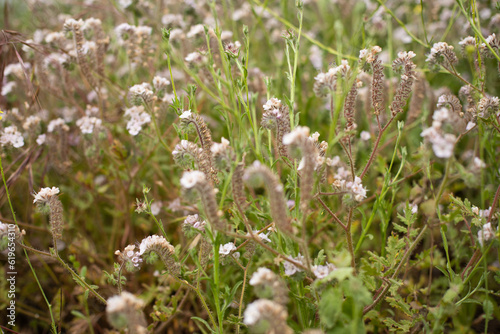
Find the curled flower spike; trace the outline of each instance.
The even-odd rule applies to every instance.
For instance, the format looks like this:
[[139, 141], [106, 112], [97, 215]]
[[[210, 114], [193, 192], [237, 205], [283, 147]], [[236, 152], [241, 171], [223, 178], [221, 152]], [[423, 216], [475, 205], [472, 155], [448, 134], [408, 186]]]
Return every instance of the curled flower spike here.
[[458, 63], [458, 59], [454, 51], [454, 47], [449, 45], [444, 42], [435, 43], [431, 49], [431, 51], [426, 60], [431, 67], [438, 69], [440, 64], [446, 67], [450, 67], [457, 63]]
[[246, 169], [243, 179], [247, 184], [251, 184], [253, 186], [257, 186], [263, 184], [265, 185], [270, 201], [271, 216], [279, 229], [284, 232], [291, 233], [292, 231], [292, 227], [288, 215], [288, 210], [284, 194], [283, 187], [277, 176], [266, 166], [257, 161], [252, 166]]
[[288, 313], [285, 307], [276, 302], [265, 299], [259, 299], [248, 305], [244, 313], [244, 323], [249, 326], [257, 326], [260, 328], [265, 328], [265, 333], [275, 333], [290, 334], [294, 331], [287, 325], [286, 321], [288, 317]]
[[463, 115], [462, 110], [462, 106], [459, 99], [454, 95], [452, 94], [444, 94], [439, 97], [437, 105], [438, 108], [444, 106], [449, 105], [452, 110], [452, 111], [456, 113], [462, 117]]
[[283, 137], [291, 131], [290, 124], [289, 114], [289, 110], [287, 106], [282, 104], [280, 100], [276, 98], [272, 98], [263, 105], [264, 113], [262, 117], [262, 127], [275, 131], [275, 135], [276, 137], [279, 154], [283, 157], [289, 158], [288, 152], [286, 147], [283, 143]]
[[402, 68], [401, 80], [396, 90], [395, 94], [394, 99], [389, 108], [391, 110], [393, 118], [399, 113], [403, 111], [403, 107], [405, 106], [410, 95], [412, 90], [412, 86], [416, 76], [415, 70], [416, 66], [411, 59], [415, 57], [415, 53], [411, 51], [407, 52], [399, 52], [398, 57], [393, 63], [393, 70], [397, 71]]
[[191, 112], [191, 110], [186, 110], [179, 116], [181, 124], [184, 131], [189, 131], [189, 126], [193, 125], [195, 129], [199, 139], [201, 147], [204, 153], [204, 158], [208, 164], [207, 169], [209, 182], [216, 184], [220, 183], [217, 177], [217, 171], [214, 166], [214, 162], [212, 156], [211, 148], [213, 144], [212, 137], [211, 133], [202, 117], [199, 114]]
[[284, 306], [285, 306], [288, 301], [288, 291], [285, 285], [279, 276], [273, 272], [269, 269], [260, 266], [252, 276], [249, 282], [250, 285], [254, 286], [256, 294], [261, 298], [266, 298], [271, 299], [276, 302]]
[[185, 171], [180, 181], [182, 187], [189, 191], [191, 189], [199, 191], [209, 222], [216, 229], [221, 230], [225, 229], [225, 224], [220, 218], [223, 214], [218, 210], [218, 206], [215, 197], [215, 190], [211, 184], [208, 181], [204, 173], [200, 171]]
[[111, 297], [107, 300], [106, 312], [109, 323], [115, 328], [120, 330], [127, 329], [131, 333], [145, 334], [147, 333], [145, 317], [142, 311], [145, 305], [144, 301], [136, 297], [132, 294], [124, 291], [119, 295]]
[[47, 187], [41, 189], [38, 193], [34, 193], [35, 198], [33, 202], [38, 204], [40, 206], [47, 204], [49, 208], [50, 212], [50, 219], [51, 231], [54, 241], [54, 245], [56, 245], [56, 240], [62, 239], [62, 232], [64, 227], [63, 222], [63, 207], [61, 202], [58, 198], [57, 194], [59, 194], [59, 188], [55, 187], [51, 188]]

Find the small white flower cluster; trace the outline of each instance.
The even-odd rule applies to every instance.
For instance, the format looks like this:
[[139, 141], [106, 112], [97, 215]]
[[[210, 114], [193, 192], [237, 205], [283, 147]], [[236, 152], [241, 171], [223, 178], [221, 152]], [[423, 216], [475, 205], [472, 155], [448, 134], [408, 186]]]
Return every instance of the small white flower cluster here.
[[483, 246], [485, 241], [488, 241], [494, 238], [495, 238], [496, 234], [492, 227], [491, 223], [488, 223], [484, 224], [482, 229], [478, 231], [478, 240], [481, 246]]
[[335, 181], [331, 184], [336, 190], [340, 191], [344, 191], [352, 194], [355, 200], [359, 202], [366, 198], [367, 194], [367, 188], [363, 187], [361, 179], [357, 176], [355, 176], [354, 181], [348, 179], [352, 176], [350, 171], [345, 168], [345, 167], [341, 166], [337, 168], [337, 172], [334, 176]]
[[185, 61], [189, 63], [195, 64], [199, 65], [205, 63], [207, 59], [206, 58], [206, 57], [199, 52], [191, 52], [185, 57]]
[[482, 169], [486, 167], [486, 163], [485, 165], [484, 161], [477, 157], [474, 157], [473, 162], [473, 164], [474, 168], [478, 169]]
[[[323, 142], [319, 143], [319, 139], [320, 133], [316, 132], [306, 138], [313, 144], [312, 147], [315, 148], [319, 148], [316, 150], [314, 150], [314, 159], [315, 165], [314, 169], [317, 170], [325, 163], [324, 152], [325, 154], [327, 147], [328, 149], [328, 143], [325, 141], [321, 141]], [[301, 170], [304, 168], [305, 164], [305, 158], [303, 157], [300, 162], [298, 167], [297, 170]], [[302, 139], [298, 139], [297, 144]], [[284, 137], [284, 141], [286, 139], [285, 138], [286, 134]]]
[[174, 253], [175, 249], [163, 236], [154, 235], [146, 237], [142, 240], [140, 245], [139, 248], [139, 255], [143, 255], [146, 252], [152, 250], [165, 250], [169, 252], [170, 254]]
[[120, 259], [122, 262], [131, 263], [134, 267], [139, 268], [143, 260], [140, 253], [135, 249], [138, 248], [134, 245], [129, 245], [124, 248], [123, 252], [117, 250], [115, 253]]
[[39, 117], [35, 115], [30, 115], [30, 116], [26, 118], [25, 122], [23, 124], [23, 129], [25, 130], [29, 130], [35, 127], [39, 124], [41, 120], [40, 117]]
[[145, 38], [152, 34], [152, 28], [147, 26], [134, 26], [127, 23], [123, 23], [115, 27], [115, 31], [118, 37], [119, 44], [122, 45], [126, 43], [124, 42], [131, 38], [131, 36], [136, 35], [133, 37], [140, 38]]
[[37, 137], [36, 142], [37, 144], [41, 146], [42, 145], [46, 142], [46, 134], [41, 134]]
[[225, 257], [230, 254], [235, 258], [237, 259], [240, 257], [240, 253], [239, 252], [235, 252], [237, 248], [233, 242], [229, 242], [219, 247], [219, 254], [223, 257]]
[[187, 35], [188, 38], [192, 38], [202, 34], [204, 34], [205, 29], [203, 25], [202, 24], [192, 25]]
[[163, 205], [162, 202], [158, 201], [156, 201], [151, 204], [151, 213], [155, 216], [157, 216], [160, 212]]
[[4, 77], [6, 77], [11, 74], [20, 79], [24, 79], [25, 69], [29, 74], [29, 72], [31, 68], [31, 64], [26, 62], [23, 62], [24, 66], [20, 63], [12, 63], [6, 66], [5, 65], [4, 73]]
[[60, 191], [58, 187], [54, 187], [50, 188], [51, 187], [44, 187], [46, 188], [41, 188], [39, 192], [38, 193], [34, 193], [34, 198], [35, 196], [33, 203], [43, 203], [41, 204], [48, 202], [52, 197], [57, 195]]
[[126, 127], [128, 131], [132, 136], [136, 136], [142, 129], [142, 125], [149, 123], [151, 120], [151, 116], [145, 111], [144, 106], [134, 106], [125, 110], [125, 116], [129, 116], [130, 120], [127, 123]]
[[500, 99], [497, 97], [486, 97], [486, 96], [482, 98], [481, 99], [478, 104], [478, 117], [484, 118], [488, 118], [490, 114], [492, 114], [496, 115], [499, 109]]
[[359, 57], [360, 60], [366, 60], [367, 63], [371, 63], [376, 60], [376, 55], [382, 51], [382, 49], [378, 46], [374, 46], [370, 49], [371, 50], [365, 49], [360, 50]]
[[0, 145], [3, 147], [8, 145], [12, 145], [13, 147], [18, 148], [24, 146], [24, 139], [21, 133], [18, 131], [16, 126], [12, 125], [3, 129], [2, 133], [0, 135]]
[[432, 145], [433, 150], [436, 156], [440, 158], [449, 158], [452, 156], [454, 147], [455, 146], [456, 136], [452, 134], [448, 133], [443, 133], [442, 126], [443, 122], [447, 121], [451, 116], [449, 110], [446, 108], [440, 108], [435, 111], [433, 115], [433, 120], [432, 127], [425, 129], [421, 134], [422, 137], [429, 141]]
[[226, 139], [223, 137], [221, 137], [221, 143], [213, 143], [210, 149], [211, 149], [211, 152], [215, 155], [221, 155], [225, 154], [230, 146], [230, 142]]
[[170, 83], [170, 81], [163, 77], [157, 76], [156, 75], [153, 79], [153, 86], [156, 92], [157, 91], [163, 91]]
[[163, 252], [167, 252], [171, 254], [176, 250], [174, 248], [163, 236], [153, 235], [147, 237], [143, 239], [138, 247], [135, 245], [128, 245], [123, 251], [117, 250], [114, 254], [118, 256], [122, 262], [130, 263], [136, 268], [140, 267], [141, 263], [143, 262], [142, 255], [150, 251], [155, 251], [159, 253]]
[[205, 231], [206, 221], [201, 221], [198, 214], [194, 214], [196, 215], [188, 215], [184, 221], [183, 225], [202, 231]]
[[264, 267], [259, 267], [256, 272], [254, 272], [249, 282], [250, 285], [254, 286], [268, 283], [269, 282], [275, 280], [276, 276], [276, 274], [269, 269]]
[[20, 241], [26, 235], [26, 231], [24, 229], [20, 230], [18, 226], [14, 225], [15, 226], [14, 230], [13, 230], [9, 228], [9, 224], [6, 224], [0, 221], [0, 240], [5, 237], [10, 237], [13, 235], [10, 233], [14, 233], [14, 238], [16, 241]]
[[[269, 232], [266, 234], [262, 232], [263, 233], [257, 233], [260, 231], [256, 230], [253, 230], [253, 234], [257, 236], [260, 240], [264, 242], [269, 242], [270, 244], [271, 240], [269, 238]], [[250, 232], [249, 234], [248, 232], [246, 236], [250, 236]]]
[[472, 206], [472, 212], [482, 218], [488, 219], [487, 218], [489, 217], [491, 209], [491, 205], [488, 209], [484, 210], [478, 210], [480, 209], [476, 206]]
[[132, 294], [128, 292], [124, 291], [119, 295], [111, 297], [107, 300], [106, 313], [126, 312], [130, 312], [131, 309], [135, 309], [139, 310], [143, 308], [145, 305], [144, 301], [136, 297]]
[[89, 134], [93, 133], [94, 129], [94, 128], [98, 128], [102, 125], [102, 120], [96, 117], [86, 115], [76, 121], [76, 125], [80, 128], [81, 132], [85, 134]]
[[431, 51], [426, 60], [426, 62], [433, 64], [440, 63], [444, 61], [446, 65], [447, 64], [454, 64], [458, 62], [458, 58], [456, 56], [454, 52], [454, 46], [449, 45], [445, 42], [439, 42], [435, 43], [431, 49]]
[[[257, 325], [260, 321], [265, 320], [281, 323], [285, 323], [288, 315], [286, 309], [280, 304], [270, 300], [264, 299], [258, 299], [248, 305], [244, 313], [244, 324], [250, 326]], [[278, 332], [273, 331], [274, 334]]]
[[187, 189], [190, 189], [196, 186], [199, 182], [203, 182], [207, 180], [204, 173], [200, 171], [194, 171], [185, 171], [180, 181], [181, 186]]
[[303, 142], [309, 138], [310, 130], [308, 127], [302, 126], [297, 126], [292, 132], [288, 133], [283, 136], [283, 144], [288, 145], [299, 145]]
[[63, 118], [56, 118], [58, 119], [51, 120], [49, 123], [47, 127], [47, 131], [50, 133], [54, 132], [56, 129], [60, 129], [63, 131], [69, 131], [69, 126], [68, 126]]
[[[285, 271], [285, 276], [291, 276], [298, 272], [304, 271], [292, 263], [288, 261], [285, 260], [283, 263]], [[297, 257], [294, 258], [290, 257], [291, 260], [298, 263], [304, 264], [305, 258], [299, 253]]]
[[146, 82], [143, 82], [143, 83], [132, 86], [129, 90], [129, 95], [131, 100], [136, 104], [141, 104], [144, 100], [144, 102], [148, 102], [152, 100], [153, 99], [154, 93], [150, 84]]
[[326, 265], [316, 265], [312, 266], [312, 270], [315, 276], [319, 279], [325, 278], [327, 276], [332, 272], [337, 269], [333, 264], [327, 262]]

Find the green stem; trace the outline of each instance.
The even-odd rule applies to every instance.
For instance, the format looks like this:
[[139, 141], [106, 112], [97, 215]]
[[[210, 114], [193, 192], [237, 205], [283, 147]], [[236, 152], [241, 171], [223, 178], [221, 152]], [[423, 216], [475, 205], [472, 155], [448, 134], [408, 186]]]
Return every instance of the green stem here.
[[[27, 251], [24, 248], [24, 254], [26, 258], [28, 264], [38, 286], [46, 303], [48, 307], [51, 320], [51, 325], [53, 333], [57, 333], [57, 330], [53, 313], [51, 305], [46, 296], [39, 280], [29, 258]], [[16, 215], [11, 202], [10, 193], [7, 184], [3, 168], [2, 159], [0, 154], [0, 171], [5, 189], [5, 191], [11, 212], [13, 216], [14, 221], [17, 227], [19, 228], [17, 221]]]

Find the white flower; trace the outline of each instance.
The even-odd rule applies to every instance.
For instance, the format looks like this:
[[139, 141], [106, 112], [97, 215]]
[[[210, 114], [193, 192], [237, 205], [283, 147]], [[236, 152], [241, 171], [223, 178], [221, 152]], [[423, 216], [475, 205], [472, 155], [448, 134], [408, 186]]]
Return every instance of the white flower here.
[[190, 38], [194, 37], [200, 34], [204, 33], [204, 27], [202, 24], [198, 24], [196, 25], [191, 27], [188, 33], [187, 32], [187, 37]]
[[203, 172], [199, 171], [185, 171], [181, 179], [180, 178], [180, 183], [184, 188], [189, 189], [195, 187], [198, 182], [202, 182], [206, 180], [205, 174]]
[[485, 168], [486, 166], [486, 165], [480, 158], [476, 157], [474, 157], [473, 164], [475, 168], [480, 169]]
[[146, 252], [153, 249], [157, 249], [166, 250], [170, 253], [174, 253], [175, 249], [174, 248], [163, 236], [153, 235], [147, 237], [141, 241], [141, 243], [139, 247], [139, 255], [142, 255]]
[[222, 154], [226, 151], [230, 144], [230, 142], [226, 139], [223, 136], [221, 139], [221, 143], [213, 143], [211, 148], [211, 152], [215, 155], [218, 154]]
[[310, 131], [308, 127], [301, 126], [297, 126], [292, 132], [288, 133], [283, 136], [283, 144], [288, 145], [297, 144], [302, 141], [307, 139], [309, 136]]
[[2, 88], [1, 95], [4, 96], [5, 96], [12, 92], [12, 91], [16, 86], [16, 82], [14, 81], [10, 81], [3, 85]]
[[133, 2], [132, 0], [118, 0], [118, 3], [120, 7], [124, 9], [129, 7]]
[[136, 136], [142, 129], [143, 125], [148, 123], [151, 121], [151, 117], [148, 113], [144, 111], [144, 106], [135, 106], [125, 110], [125, 116], [129, 116], [131, 119], [127, 123], [126, 127], [129, 132], [132, 136]]
[[32, 115], [28, 117], [23, 124], [23, 128], [24, 130], [28, 130], [32, 128], [37, 126], [40, 122], [41, 120], [38, 116]]
[[198, 213], [194, 215], [191, 215], [187, 216], [184, 222], [184, 225], [186, 225], [198, 230], [203, 231], [205, 230], [206, 221], [200, 221]]
[[256, 272], [254, 272], [249, 282], [249, 284], [253, 286], [262, 284], [274, 280], [275, 276], [275, 275], [271, 270], [267, 269], [269, 268], [259, 267]]
[[472, 206], [472, 212], [477, 215], [479, 215], [479, 208], [476, 206]]
[[94, 130], [94, 128], [97, 128], [101, 126], [102, 122], [102, 120], [98, 118], [94, 117], [84, 116], [76, 121], [76, 125], [79, 127], [82, 132], [83, 133], [87, 134], [91, 134]]
[[39, 192], [34, 194], [34, 199], [33, 203], [38, 203], [36, 202], [44, 203], [48, 201], [54, 196], [55, 196], [60, 192], [59, 188], [55, 187], [50, 188], [48, 187], [44, 187], [46, 188], [41, 188]]
[[478, 240], [481, 246], [485, 245], [484, 244], [484, 241], [487, 241], [495, 237], [495, 233], [491, 225], [491, 223], [487, 223], [486, 225], [485, 223], [482, 229], [478, 231]]
[[17, 132], [17, 127], [13, 125], [10, 126], [5, 128], [3, 132], [1, 133], [0, 138], [0, 144], [1, 146], [5, 146], [9, 144], [16, 148], [18, 148], [24, 146], [24, 139], [22, 135], [18, 130]]
[[223, 256], [225, 256], [229, 254], [237, 249], [233, 242], [230, 242], [224, 245], [220, 246], [219, 250], [219, 254]]
[[107, 300], [106, 311], [108, 313], [116, 313], [120, 312], [126, 313], [135, 312], [135, 310], [141, 310], [145, 305], [144, 301], [136, 297], [132, 294], [124, 291], [119, 295], [111, 297]]
[[260, 320], [265, 319], [271, 321], [275, 320], [284, 323], [286, 322], [287, 315], [286, 309], [280, 304], [270, 300], [264, 299], [259, 299], [255, 301], [248, 305], [244, 313], [244, 319], [243, 321], [245, 325], [251, 326], [256, 325]]
[[154, 87], [156, 91], [160, 91], [164, 89], [165, 89], [166, 86], [170, 84], [170, 80], [169, 82], [166, 78], [158, 76], [155, 76], [153, 79], [153, 87]]
[[327, 276], [336, 269], [335, 265], [331, 264], [332, 263], [328, 263], [325, 265], [316, 265], [312, 266], [312, 269], [315, 276], [319, 279], [323, 278]]
[[60, 128], [64, 131], [69, 131], [69, 128], [65, 123], [64, 119], [60, 118], [58, 118], [49, 122], [47, 129], [48, 132], [50, 133], [55, 131], [57, 129], [55, 128]]
[[[303, 270], [299, 268], [292, 263], [288, 261], [285, 260], [283, 263], [285, 271], [285, 275], [287, 276], [291, 276], [295, 274], [297, 272], [302, 272]], [[304, 257], [299, 253], [297, 257], [295, 258], [289, 258], [297, 262], [303, 264]]]
[[360, 134], [360, 138], [364, 141], [368, 141], [371, 137], [371, 134], [367, 131], [362, 131]]
[[346, 188], [350, 189], [354, 195], [355, 196], [355, 200], [359, 202], [363, 200], [366, 196], [367, 190], [362, 185], [361, 180], [360, 178], [356, 176], [354, 182], [350, 182], [352, 181], [346, 183]]
[[474, 123], [469, 121], [467, 124], [466, 129], [466, 131], [468, 131], [475, 127], [477, 125]]
[[153, 202], [151, 205], [151, 213], [156, 216], [157, 215], [159, 214], [162, 207], [162, 203], [160, 202]]
[[185, 111], [178, 117], [182, 119], [187, 119], [191, 117], [192, 113], [191, 110], [186, 110], [188, 111]]
[[41, 134], [37, 137], [36, 142], [39, 145], [43, 145], [45, 143], [46, 139], [46, 134]]

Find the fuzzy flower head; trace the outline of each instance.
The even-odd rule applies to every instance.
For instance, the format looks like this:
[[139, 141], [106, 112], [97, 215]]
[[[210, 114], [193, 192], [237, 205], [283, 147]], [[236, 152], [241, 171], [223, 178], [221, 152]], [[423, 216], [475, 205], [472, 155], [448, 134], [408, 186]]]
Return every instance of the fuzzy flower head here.
[[332, 272], [337, 269], [334, 264], [328, 263], [325, 265], [316, 265], [312, 266], [312, 269], [315, 276], [319, 279], [325, 278], [327, 276]]
[[478, 231], [478, 240], [481, 246], [484, 246], [484, 242], [492, 239], [496, 236], [495, 232], [492, 227], [491, 223], [486, 223], [481, 230]]
[[76, 121], [76, 124], [84, 134], [89, 134], [93, 133], [94, 129], [94, 128], [98, 128], [102, 125], [102, 120], [98, 118], [92, 116], [92, 117], [88, 116], [84, 116]]
[[8, 145], [12, 145], [13, 147], [18, 148], [24, 146], [24, 139], [21, 133], [18, 131], [16, 126], [12, 125], [7, 127], [6, 127], [0, 135], [0, 145], [3, 147]]
[[[285, 271], [285, 276], [291, 276], [298, 272], [302, 272], [303, 270], [296, 266], [292, 263], [288, 261], [285, 260], [283, 263]], [[299, 263], [304, 264], [304, 262], [305, 258], [299, 253], [297, 257], [291, 259]]]
[[183, 226], [189, 227], [200, 231], [205, 231], [206, 221], [201, 221], [198, 214], [194, 214], [196, 215], [188, 215], [184, 221]]
[[20, 230], [19, 227], [13, 224], [7, 224], [0, 222], [0, 249], [3, 249], [3, 244], [4, 242], [8, 243], [9, 239], [11, 240], [15, 240], [16, 242], [20, 242], [26, 234], [26, 230]]
[[124, 248], [123, 252], [119, 250], [118, 249], [115, 253], [119, 258], [119, 260], [123, 263], [125, 263], [127, 270], [131, 271], [137, 268], [139, 268], [143, 260], [140, 253], [135, 245], [129, 245]]
[[301, 144], [301, 142], [306, 141], [308, 138], [310, 133], [310, 129], [307, 127], [302, 126], [298, 126], [291, 132], [283, 136], [283, 144], [297, 146]]
[[219, 250], [219, 254], [223, 256], [226, 256], [233, 252], [237, 249], [234, 243], [232, 242], [230, 242], [220, 246]]
[[153, 98], [154, 94], [152, 90], [151, 85], [148, 83], [144, 82], [144, 83], [132, 86], [129, 90], [129, 97], [132, 103], [137, 106], [142, 104], [144, 102], [146, 103], [151, 101]]
[[448, 67], [457, 63], [458, 63], [458, 59], [455, 54], [454, 47], [444, 42], [435, 43], [431, 49], [431, 51], [426, 60], [429, 64], [429, 65], [435, 69], [438, 69], [441, 64]]
[[37, 203], [42, 204], [47, 203], [52, 197], [56, 196], [60, 192], [59, 188], [55, 187], [50, 188], [48, 187], [44, 187], [46, 188], [41, 188], [41, 189], [38, 193], [34, 193], [34, 198], [35, 196], [33, 203]]
[[286, 308], [277, 302], [265, 299], [258, 299], [247, 306], [247, 307], [244, 313], [244, 317], [243, 321], [245, 325], [259, 327], [259, 332], [288, 334], [293, 333], [293, 330], [287, 326], [286, 322], [288, 315]]
[[143, 126], [151, 121], [151, 116], [145, 111], [144, 106], [133, 106], [133, 107], [126, 109], [124, 115], [130, 117], [130, 119], [127, 123], [126, 127], [128, 131], [132, 136], [136, 136], [141, 131]]
[[181, 186], [187, 189], [190, 189], [196, 186], [198, 183], [207, 181], [204, 173], [200, 171], [185, 171], [180, 181]]
[[146, 327], [146, 322], [142, 310], [145, 305], [144, 301], [130, 293], [124, 291], [119, 295], [111, 297], [107, 300], [106, 312], [109, 323], [115, 328], [120, 330], [127, 329], [127, 332], [140, 334], [147, 333]]
[[158, 253], [165, 252], [172, 254], [175, 250], [173, 246], [162, 236], [154, 235], [147, 237], [141, 241], [139, 248], [139, 255], [143, 255], [145, 253], [150, 251], [154, 251]]

